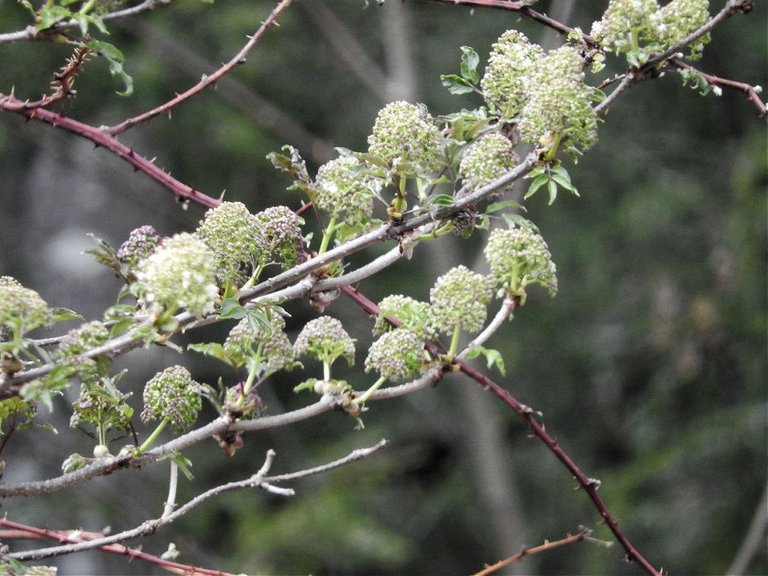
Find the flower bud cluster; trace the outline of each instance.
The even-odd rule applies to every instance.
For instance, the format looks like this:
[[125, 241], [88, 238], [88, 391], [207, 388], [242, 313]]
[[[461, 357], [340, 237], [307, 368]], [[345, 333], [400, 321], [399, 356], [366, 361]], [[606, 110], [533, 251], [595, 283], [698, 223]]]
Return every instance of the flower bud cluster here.
[[463, 179], [464, 185], [474, 190], [480, 188], [504, 175], [519, 163], [519, 158], [515, 152], [509, 139], [499, 133], [495, 132], [484, 136], [470, 145], [463, 154], [459, 168], [459, 172]]
[[555, 267], [547, 244], [534, 225], [527, 220], [519, 219], [508, 229], [495, 229], [491, 232], [484, 252], [490, 267], [490, 276], [494, 285], [502, 288], [508, 293], [521, 296], [526, 285], [537, 284], [548, 289], [551, 296], [555, 295], [558, 287]]
[[404, 328], [398, 328], [384, 334], [371, 345], [365, 363], [366, 372], [376, 371], [383, 377], [393, 382], [400, 382], [418, 374], [422, 365], [423, 355], [423, 340], [416, 334]]
[[256, 214], [256, 219], [262, 228], [267, 240], [268, 250], [281, 265], [283, 269], [288, 269], [296, 265], [302, 245], [302, 233], [301, 229], [302, 219], [286, 206], [279, 205], [268, 208]]
[[396, 319], [400, 322], [400, 326], [417, 335], [423, 340], [433, 337], [431, 309], [428, 303], [416, 300], [410, 297], [396, 294], [385, 297], [378, 305], [380, 310], [373, 328], [373, 334], [378, 337], [386, 332], [394, 329], [392, 325], [386, 321], [387, 317]]
[[218, 289], [215, 283], [216, 268], [213, 253], [203, 241], [196, 236], [188, 233], [180, 233], [164, 240], [163, 244], [150, 256], [139, 263], [136, 272], [138, 282], [132, 286], [135, 295], [143, 299], [146, 305], [158, 312], [174, 313], [179, 307], [186, 307], [189, 312], [198, 317], [213, 311], [218, 294]]
[[253, 322], [249, 317], [244, 318], [233, 327], [223, 345], [225, 351], [235, 365], [242, 366], [252, 357], [256, 356], [256, 350], [260, 344], [262, 345], [261, 356], [266, 362], [264, 373], [272, 373], [282, 369], [292, 367], [294, 363], [294, 356], [293, 347], [284, 332], [285, 322], [282, 316], [272, 308], [264, 308], [266, 320], [262, 323]]
[[[109, 331], [101, 321], [92, 321], [70, 331], [65, 335], [60, 344], [57, 353], [60, 358], [71, 358], [77, 356], [104, 344], [109, 338]], [[100, 356], [96, 358], [82, 358], [78, 360], [76, 366], [83, 381], [96, 379], [107, 374], [112, 362], [105, 356]]]
[[[706, 23], [709, 17], [709, 0], [673, 0], [660, 9], [657, 0], [611, 0], [601, 20], [593, 24], [591, 34], [606, 50], [618, 53], [631, 53], [646, 45], [651, 51], [662, 51], [678, 44], [687, 36]], [[711, 39], [707, 33], [689, 47], [691, 57], [695, 58], [700, 57], [704, 45]]]
[[[663, 6], [654, 18], [657, 23], [657, 32], [660, 43], [666, 48], [677, 45], [687, 36], [705, 24], [709, 18], [709, 0], [673, 0], [668, 4]], [[706, 34], [689, 46], [689, 51], [692, 58], [700, 57], [705, 44], [709, 42], [710, 35]]]
[[116, 254], [117, 258], [131, 269], [135, 267], [140, 261], [151, 255], [163, 240], [152, 226], [144, 225], [131, 231], [127, 240], [121, 245]]
[[385, 184], [383, 179], [364, 174], [365, 165], [354, 156], [342, 156], [326, 163], [319, 168], [316, 179], [316, 193], [315, 202], [319, 208], [333, 215], [351, 226], [366, 225], [369, 221], [373, 211], [373, 200]]
[[600, 21], [593, 23], [590, 35], [599, 42], [605, 50], [620, 53], [624, 53], [638, 47], [638, 41], [646, 41], [655, 37], [653, 33], [652, 16], [658, 9], [657, 0], [610, 0], [609, 4]]
[[7, 328], [13, 337], [20, 338], [27, 332], [39, 327], [50, 325], [53, 320], [53, 313], [46, 303], [36, 291], [24, 287], [12, 277], [6, 276], [0, 276], [0, 328]]
[[267, 262], [269, 258], [268, 241], [262, 226], [245, 205], [239, 202], [224, 202], [217, 207], [206, 212], [204, 219], [197, 228], [197, 234], [214, 254], [216, 265], [216, 276], [222, 286], [231, 283], [238, 285], [242, 284], [256, 266]]
[[159, 372], [146, 384], [143, 395], [144, 403], [144, 408], [141, 414], [142, 421], [147, 422], [157, 419], [168, 418], [170, 422], [177, 431], [187, 430], [194, 422], [202, 406], [200, 391], [200, 384], [194, 381], [186, 368], [176, 365]]
[[528, 100], [522, 112], [519, 128], [522, 139], [530, 143], [546, 147], [562, 138], [566, 138], [569, 146], [582, 151], [591, 147], [597, 140], [597, 117], [591, 105], [591, 90], [584, 82], [583, 61], [578, 51], [570, 45], [563, 45], [540, 60], [530, 78]]
[[435, 327], [438, 331], [451, 334], [457, 326], [466, 331], [471, 333], [479, 331], [485, 322], [487, 314], [487, 307], [492, 295], [492, 288], [486, 277], [472, 271], [461, 265], [453, 268], [437, 279], [430, 292], [430, 298]]
[[407, 173], [426, 174], [437, 172], [442, 164], [442, 138], [438, 128], [424, 106], [412, 104], [404, 101], [396, 101], [385, 106], [379, 113], [375, 122], [372, 133], [368, 138], [369, 152], [372, 156], [379, 158], [396, 170], [408, 165]]
[[519, 115], [527, 99], [529, 74], [535, 69], [538, 61], [544, 56], [544, 51], [540, 46], [530, 43], [525, 35], [515, 30], [508, 30], [494, 43], [481, 85], [489, 110], [499, 115], [504, 119], [512, 119]]
[[339, 320], [329, 316], [322, 316], [307, 323], [299, 334], [294, 344], [294, 351], [297, 356], [306, 355], [327, 363], [333, 363], [338, 357], [345, 357], [350, 365], [354, 363], [355, 341], [349, 335]]

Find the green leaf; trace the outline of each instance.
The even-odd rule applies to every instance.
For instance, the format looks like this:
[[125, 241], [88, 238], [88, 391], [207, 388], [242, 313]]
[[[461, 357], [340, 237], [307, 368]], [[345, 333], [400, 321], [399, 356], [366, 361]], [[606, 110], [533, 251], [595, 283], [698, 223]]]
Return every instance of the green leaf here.
[[453, 206], [455, 203], [455, 199], [452, 195], [448, 194], [437, 194], [427, 198], [428, 205], [433, 206], [438, 206], [442, 207], [447, 206]]
[[458, 95], [468, 93], [474, 91], [474, 87], [471, 82], [455, 74], [451, 74], [447, 75], [441, 75], [441, 81], [443, 86], [447, 88], [450, 93]]
[[84, 320], [83, 316], [70, 309], [61, 307], [57, 307], [52, 309], [53, 317], [54, 322], [70, 321], [75, 320]]
[[108, 62], [111, 75], [119, 78], [123, 81], [125, 88], [122, 92], [118, 91], [117, 93], [122, 96], [130, 96], [133, 92], [133, 80], [131, 76], [124, 71], [124, 55], [119, 49], [109, 42], [91, 39], [89, 43], [90, 48], [106, 58]]
[[485, 213], [489, 214], [508, 209], [515, 209], [519, 210], [526, 211], [525, 207], [517, 201], [511, 200], [503, 200], [505, 201], [494, 202], [490, 203], [485, 209]]
[[227, 298], [222, 301], [220, 308], [219, 315], [222, 318], [235, 319], [239, 320], [245, 317], [247, 313], [246, 308], [240, 304], [236, 298]]
[[235, 364], [230, 356], [226, 351], [221, 343], [215, 342], [206, 342], [202, 343], [191, 343], [187, 345], [187, 349], [213, 357], [229, 365], [235, 366]]
[[461, 49], [462, 53], [460, 67], [461, 76], [473, 84], [477, 84], [479, 81], [479, 74], [477, 71], [477, 67], [479, 63], [479, 57], [477, 53], [473, 48], [466, 46], [462, 46]]
[[573, 193], [577, 196], [579, 195], [577, 190], [571, 181], [570, 176], [565, 168], [561, 165], [557, 165], [551, 169], [550, 174], [552, 179], [561, 187]]
[[495, 368], [503, 377], [505, 374], [505, 366], [503, 358], [500, 352], [494, 349], [486, 348], [482, 346], [476, 345], [470, 348], [467, 353], [466, 359], [470, 360], [478, 357], [482, 355], [486, 360], [487, 369], [491, 369]]

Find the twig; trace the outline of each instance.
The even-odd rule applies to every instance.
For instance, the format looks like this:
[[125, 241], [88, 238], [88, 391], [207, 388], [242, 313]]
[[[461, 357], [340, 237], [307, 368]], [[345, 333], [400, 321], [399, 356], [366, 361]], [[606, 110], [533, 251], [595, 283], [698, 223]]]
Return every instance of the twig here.
[[167, 102], [151, 110], [127, 120], [117, 125], [105, 129], [105, 132], [113, 136], [121, 133], [135, 125], [141, 123], [161, 114], [169, 112], [172, 108], [212, 85], [238, 66], [246, 62], [246, 57], [269, 29], [277, 24], [277, 19], [284, 10], [291, 4], [293, 0], [281, 0], [256, 32], [233, 58], [210, 75], [204, 75], [200, 82]]
[[268, 450], [264, 463], [258, 472], [247, 479], [228, 483], [215, 487], [197, 496], [170, 514], [151, 520], [146, 521], [139, 526], [116, 534], [85, 541], [78, 541], [68, 544], [33, 550], [11, 553], [6, 556], [20, 561], [35, 560], [97, 548], [134, 538], [152, 534], [162, 527], [173, 522], [213, 497], [229, 491], [258, 488], [277, 495], [288, 496], [294, 495], [294, 490], [273, 486], [273, 484], [295, 480], [327, 471], [367, 457], [387, 445], [386, 440], [382, 440], [372, 447], [354, 450], [346, 456], [323, 465], [288, 474], [267, 476], [275, 457], [274, 450]]
[[[152, 10], [160, 6], [165, 6], [170, 4], [172, 0], [147, 0], [135, 6], [115, 11], [101, 16], [101, 20], [110, 20], [128, 17]], [[29, 40], [34, 40], [40, 32], [35, 26], [29, 26], [23, 30], [14, 32], [0, 34], [0, 43], [5, 43]], [[79, 27], [80, 23], [74, 20], [63, 22], [57, 22], [55, 26], [58, 29]]]
[[169, 516], [173, 511], [176, 505], [176, 497], [178, 482], [178, 466], [174, 460], [170, 460], [170, 473], [168, 495], [164, 507], [162, 518]]
[[[171, 571], [192, 576], [235, 576], [233, 574], [217, 570], [198, 567], [169, 560], [148, 553], [136, 548], [130, 548], [120, 544], [109, 544], [98, 547], [104, 552], [126, 556], [132, 559], [140, 560], [157, 565]], [[0, 537], [4, 540], [12, 538], [45, 538], [63, 542], [77, 543], [85, 539], [91, 540], [102, 537], [102, 534], [78, 531], [60, 531], [48, 529], [42, 529], [18, 523], [4, 518], [0, 518], [0, 525], [15, 529], [1, 532]]]
[[584, 540], [590, 531], [583, 529], [576, 534], [568, 536], [556, 541], [547, 541], [543, 544], [532, 548], [524, 548], [519, 552], [511, 556], [492, 565], [487, 566], [482, 570], [472, 576], [486, 576], [495, 572], [506, 566], [519, 561], [526, 557]]

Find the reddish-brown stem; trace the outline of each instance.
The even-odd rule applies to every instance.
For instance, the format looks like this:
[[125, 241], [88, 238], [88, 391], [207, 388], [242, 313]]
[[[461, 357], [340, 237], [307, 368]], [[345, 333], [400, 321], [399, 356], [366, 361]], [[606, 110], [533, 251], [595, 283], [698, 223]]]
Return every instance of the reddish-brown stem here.
[[[544, 427], [534, 416], [534, 410], [520, 402], [511, 394], [491, 379], [469, 365], [458, 360], [454, 360], [461, 371], [486, 389], [491, 391], [514, 411], [525, 420], [533, 435], [540, 439], [574, 477], [581, 488], [585, 490], [599, 512], [601, 516], [625, 551], [627, 560], [635, 562], [649, 574], [656, 576], [661, 576], [661, 572], [657, 571], [635, 548], [619, 528], [616, 519], [612, 516], [604, 502], [597, 492], [599, 481], [588, 477], [552, 436], [548, 434]], [[345, 285], [341, 290], [366, 312], [372, 315], [377, 314], [379, 310], [378, 306], [361, 293], [358, 289]], [[428, 342], [426, 347], [434, 356], [441, 352], [434, 343]], [[514, 300], [513, 308], [519, 305], [519, 300]]]
[[[120, 544], [108, 544], [98, 547], [102, 550], [109, 553], [127, 556], [131, 558], [140, 560], [160, 566], [172, 572], [189, 575], [212, 576], [235, 576], [230, 573], [187, 565], [165, 559], [134, 548], [129, 548]], [[6, 518], [0, 518], [0, 526], [5, 526], [12, 529], [12, 531], [3, 531], [2, 535], [3, 539], [16, 538], [44, 538], [54, 540], [60, 543], [75, 543], [84, 539], [100, 538], [102, 534], [92, 534], [81, 532], [79, 538], [74, 538], [67, 532], [34, 527], [11, 521]]]
[[212, 85], [238, 66], [245, 63], [247, 55], [270, 28], [276, 25], [278, 16], [291, 4], [293, 0], [282, 0], [273, 10], [254, 35], [250, 37], [248, 41], [238, 53], [228, 62], [209, 75], [204, 75], [200, 82], [167, 102], [151, 110], [106, 129], [107, 134], [115, 135], [119, 134], [138, 124], [164, 113], [169, 113], [172, 108]]
[[210, 208], [215, 208], [221, 201], [196, 190], [174, 178], [166, 171], [156, 166], [153, 162], [138, 154], [132, 149], [104, 131], [45, 108], [36, 107], [30, 108], [27, 103], [11, 95], [0, 94], [0, 109], [20, 114], [31, 120], [36, 120], [49, 124], [54, 127], [66, 130], [87, 139], [104, 148], [130, 164], [137, 170], [144, 173], [168, 189], [180, 200], [189, 200]]
[[555, 541], [548, 541], [541, 545], [531, 548], [525, 548], [519, 552], [511, 556], [492, 565], [487, 566], [482, 570], [472, 576], [487, 576], [512, 563], [518, 562], [527, 556], [533, 555], [566, 545], [584, 540], [588, 533], [588, 530], [583, 530], [576, 534], [571, 535]]

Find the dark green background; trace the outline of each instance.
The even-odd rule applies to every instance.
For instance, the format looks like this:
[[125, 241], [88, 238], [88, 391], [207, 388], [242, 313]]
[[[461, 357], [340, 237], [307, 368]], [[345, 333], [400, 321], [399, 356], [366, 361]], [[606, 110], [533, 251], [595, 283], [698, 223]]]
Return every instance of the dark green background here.
[[[755, 108], [737, 91], [701, 97], [670, 75], [634, 88], [612, 108], [600, 130], [600, 142], [570, 172], [582, 198], [564, 195], [550, 208], [542, 195], [527, 202], [528, 216], [541, 227], [559, 270], [560, 292], [554, 301], [533, 290], [527, 305], [488, 344], [504, 353], [508, 376], [498, 379], [524, 403], [542, 412], [547, 429], [587, 472], [603, 481], [600, 491], [628, 537], [653, 565], [675, 574], [722, 574], [736, 555], [766, 485], [766, 129]], [[244, 438], [246, 447], [229, 460], [210, 442], [191, 449], [196, 479], [182, 482], [182, 501], [215, 484], [247, 477], [258, 469], [268, 448], [277, 450], [276, 473], [323, 463], [386, 437], [390, 447], [369, 460], [299, 483], [293, 499], [244, 492], [220, 497], [139, 545], [160, 554], [171, 540], [182, 550], [181, 560], [238, 573], [387, 574], [465, 574], [516, 551], [588, 526], [599, 539], [612, 540], [586, 496], [542, 444], [528, 437], [523, 421], [467, 380], [453, 375], [433, 390], [372, 406], [362, 433], [338, 413]], [[362, 150], [378, 109], [397, 92], [363, 85], [311, 18], [321, 3], [305, 0], [291, 7], [229, 81], [120, 138], [183, 181], [211, 195], [246, 202], [253, 211], [278, 203], [297, 206], [300, 199], [264, 157], [287, 142], [301, 148], [313, 171], [338, 146]], [[53, 305], [74, 307], [94, 319], [114, 300], [118, 283], [80, 254], [91, 231], [117, 245], [138, 225], [151, 224], [165, 234], [193, 228], [203, 211], [193, 205], [183, 212], [166, 191], [105, 153], [68, 135], [6, 113], [0, 119], [0, 274], [13, 274]], [[78, 96], [61, 111], [95, 125], [111, 124], [163, 102], [230, 58], [267, 15], [273, 2], [227, 0], [210, 5], [188, 0], [114, 26], [111, 40], [124, 51], [137, 88], [133, 97], [120, 98], [103, 62], [91, 61], [77, 84]], [[476, 47], [484, 63], [494, 38], [512, 26], [553, 45], [549, 32], [510, 13], [414, 1], [365, 8], [362, 0], [329, 0], [322, 5], [332, 10], [359, 45], [346, 45], [346, 56], [368, 58], [406, 84], [400, 95], [426, 104], [435, 115], [481, 104], [476, 98], [451, 96], [440, 84], [439, 74], [457, 72], [461, 45]], [[131, 473], [122, 472], [51, 497], [3, 502], [10, 519], [55, 528], [126, 529], [160, 513], [166, 490], [166, 464]], [[759, 1], [752, 15], [735, 17], [716, 30], [700, 68], [721, 76], [766, 86], [766, 7]], [[4, 451], [7, 482], [55, 475], [62, 460], [73, 451], [89, 454], [93, 441], [67, 429], [67, 403], [60, 402], [54, 415], [41, 412], [61, 433], [19, 432]], [[482, 235], [460, 244], [449, 238], [359, 286], [374, 301], [393, 291], [425, 299], [433, 279], [460, 260], [474, 265]], [[45, 43], [0, 44], [0, 91], [35, 98], [68, 52]], [[639, 574], [638, 566], [624, 563], [622, 549], [579, 544], [524, 561], [517, 572], [536, 574]], [[162, 352], [135, 352], [117, 365], [131, 369], [124, 381], [138, 409], [142, 383], [160, 367], [183, 361], [201, 381], [236, 380], [216, 362]], [[61, 573], [163, 573], [144, 564], [93, 553], [57, 560]], [[312, 398], [291, 393], [299, 374], [276, 377], [263, 394], [270, 414], [304, 405]], [[372, 322], [342, 298], [329, 308], [358, 340], [360, 367]], [[573, 7], [568, 23], [588, 30], [607, 2], [539, 2], [539, 9]], [[25, 27], [25, 13], [14, 1], [0, 0], [0, 33]], [[305, 303], [293, 303], [289, 328], [295, 331], [315, 313]], [[765, 550], [750, 564], [749, 573], [768, 573]], [[410, 75], [394, 64], [398, 53], [412, 66]], [[350, 371], [349, 380], [360, 389], [368, 380]], [[285, 115], [265, 117], [264, 101]], [[224, 327], [192, 337], [223, 337]], [[601, 78], [622, 69], [613, 61]]]

